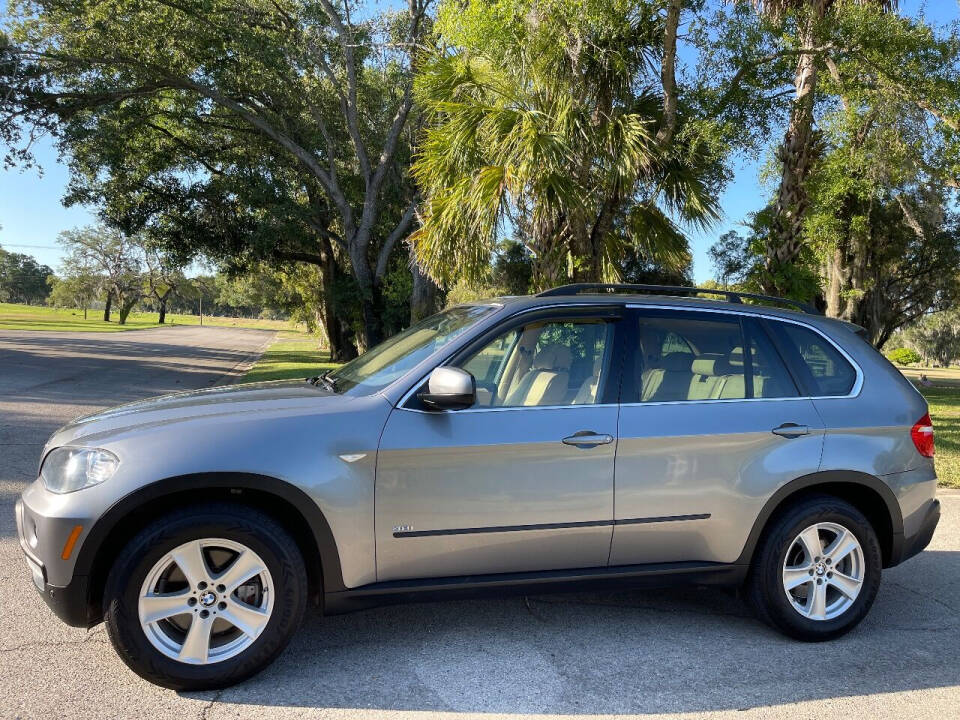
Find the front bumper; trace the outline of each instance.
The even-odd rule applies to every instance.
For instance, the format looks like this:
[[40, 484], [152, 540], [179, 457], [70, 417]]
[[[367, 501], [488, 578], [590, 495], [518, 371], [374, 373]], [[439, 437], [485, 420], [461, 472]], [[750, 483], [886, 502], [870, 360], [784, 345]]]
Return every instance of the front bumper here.
[[[48, 557], [45, 563], [43, 558], [51, 553], [51, 545], [56, 548], [56, 542], [44, 542], [45, 538], [60, 538], [64, 527], [75, 527], [76, 520], [49, 519], [40, 517], [31, 511], [21, 499], [16, 502], [15, 511], [18, 536], [34, 585], [47, 604], [59, 618], [69, 625], [77, 627], [89, 627], [98, 621], [91, 616], [88, 576], [72, 575], [63, 585], [50, 582], [50, 565], [55, 561]], [[57, 570], [62, 572], [63, 568], [58, 566]], [[58, 555], [57, 560], [63, 561]]]

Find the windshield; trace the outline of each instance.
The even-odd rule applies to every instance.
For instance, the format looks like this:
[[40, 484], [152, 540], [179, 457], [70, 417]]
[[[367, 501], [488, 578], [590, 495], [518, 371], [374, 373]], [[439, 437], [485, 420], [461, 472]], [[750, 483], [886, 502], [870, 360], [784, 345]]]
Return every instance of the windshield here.
[[454, 307], [425, 319], [396, 335], [327, 375], [337, 393], [368, 394], [384, 388], [440, 348], [461, 334], [483, 317], [496, 310], [494, 306], [475, 305]]

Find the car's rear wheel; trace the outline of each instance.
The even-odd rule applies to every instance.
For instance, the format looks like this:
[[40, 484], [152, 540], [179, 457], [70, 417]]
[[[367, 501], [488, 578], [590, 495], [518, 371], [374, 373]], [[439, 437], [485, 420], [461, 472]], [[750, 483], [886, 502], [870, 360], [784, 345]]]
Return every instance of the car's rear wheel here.
[[138, 674], [156, 684], [180, 690], [212, 689], [236, 683], [260, 671], [282, 651], [303, 618], [308, 594], [305, 566], [296, 542], [271, 518], [247, 507], [225, 504], [207, 504], [160, 518], [135, 536], [121, 552], [110, 572], [105, 589], [105, 620], [109, 636], [121, 658]]
[[835, 638], [851, 630], [866, 616], [877, 594], [881, 576], [882, 558], [878, 539], [872, 526], [859, 510], [841, 499], [829, 496], [815, 496], [803, 500], [777, 516], [765, 533], [757, 552], [748, 583], [748, 595], [759, 616], [767, 622], [791, 637], [807, 641], [820, 641]]

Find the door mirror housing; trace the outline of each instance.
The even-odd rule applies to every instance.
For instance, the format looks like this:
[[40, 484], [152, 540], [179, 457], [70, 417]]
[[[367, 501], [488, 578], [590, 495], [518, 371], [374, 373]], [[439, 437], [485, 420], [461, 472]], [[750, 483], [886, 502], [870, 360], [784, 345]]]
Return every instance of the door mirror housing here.
[[459, 368], [445, 366], [435, 368], [429, 377], [427, 391], [417, 394], [420, 400], [429, 410], [456, 410], [465, 409], [473, 406], [476, 400], [476, 386], [475, 379], [472, 374]]

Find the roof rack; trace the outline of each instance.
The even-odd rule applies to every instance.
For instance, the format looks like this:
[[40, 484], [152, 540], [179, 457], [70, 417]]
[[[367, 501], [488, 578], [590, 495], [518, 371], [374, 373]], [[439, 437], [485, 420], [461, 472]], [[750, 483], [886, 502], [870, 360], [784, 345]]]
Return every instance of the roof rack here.
[[766, 295], [719, 289], [647, 284], [589, 283], [578, 283], [565, 285], [549, 289], [538, 294], [537, 297], [550, 297], [575, 295], [585, 292], [621, 292], [690, 295], [707, 294], [724, 296], [727, 302], [741, 304], [746, 299], [757, 300], [789, 306], [808, 314], [822, 315], [822, 313], [810, 304], [795, 300]]

